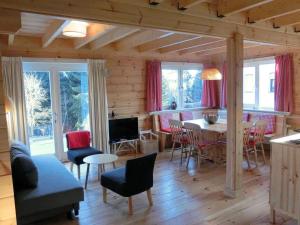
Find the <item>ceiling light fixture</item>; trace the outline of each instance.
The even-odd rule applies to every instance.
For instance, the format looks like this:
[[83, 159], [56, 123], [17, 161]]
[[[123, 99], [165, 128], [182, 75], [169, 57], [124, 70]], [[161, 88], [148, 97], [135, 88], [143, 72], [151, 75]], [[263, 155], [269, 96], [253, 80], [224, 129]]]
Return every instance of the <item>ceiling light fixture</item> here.
[[209, 69], [204, 69], [201, 75], [201, 79], [204, 80], [220, 80], [222, 79], [222, 75], [218, 69], [216, 68], [207, 68]]
[[63, 30], [63, 34], [64, 36], [73, 37], [86, 37], [87, 31], [87, 29], [88, 23], [80, 21], [71, 21]]

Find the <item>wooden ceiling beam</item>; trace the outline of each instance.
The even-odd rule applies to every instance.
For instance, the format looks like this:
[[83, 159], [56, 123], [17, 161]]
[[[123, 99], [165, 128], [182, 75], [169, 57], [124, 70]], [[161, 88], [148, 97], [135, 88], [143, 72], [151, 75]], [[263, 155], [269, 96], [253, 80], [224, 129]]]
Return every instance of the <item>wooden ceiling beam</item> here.
[[184, 42], [192, 39], [197, 38], [197, 36], [184, 34], [171, 34], [171, 35], [163, 37], [159, 39], [148, 42], [141, 45], [137, 46], [138, 51], [140, 52], [144, 52], [153, 50], [161, 48], [166, 46], [173, 45], [175, 44]]
[[178, 0], [178, 9], [181, 10], [185, 10], [201, 3], [205, 2], [207, 0]]
[[248, 21], [249, 23], [253, 23], [267, 20], [286, 15], [300, 11], [300, 1], [298, 0], [292, 0], [286, 1], [278, 0], [274, 0], [274, 1], [252, 9], [248, 11]]
[[300, 21], [300, 12], [295, 12], [297, 13], [294, 13], [279, 17], [273, 19], [273, 27], [275, 28], [279, 28], [283, 26], [293, 25], [299, 23]]
[[181, 55], [194, 53], [204, 51], [211, 49], [214, 49], [226, 46], [226, 41], [224, 40], [219, 40], [221, 41], [217, 41], [209, 43], [199, 46], [194, 47], [179, 51], [180, 56]]
[[70, 22], [69, 20], [61, 20], [55, 19], [50, 25], [47, 30], [45, 34], [43, 35], [42, 40], [42, 44], [43, 48], [45, 48], [49, 46], [62, 32], [63, 30]]
[[98, 49], [113, 42], [117, 41], [123, 38], [140, 30], [141, 29], [136, 28], [124, 27], [116, 27], [113, 29], [101, 36], [97, 39], [93, 41], [89, 44], [91, 49], [94, 50]]
[[7, 9], [0, 8], [0, 33], [3, 34], [14, 34], [20, 30], [22, 25], [21, 24], [21, 12], [17, 10]]
[[217, 13], [219, 17], [229, 16], [230, 15], [244, 11], [248, 10], [255, 7], [260, 6], [262, 5], [270, 2], [274, 0], [218, 0], [217, 5]]
[[299, 36], [295, 34], [285, 32], [281, 30], [272, 30], [262, 27], [260, 28], [238, 23], [234, 21], [221, 21], [198, 13], [193, 15], [160, 9], [163, 7], [154, 7], [135, 5], [131, 4], [132, 0], [128, 0], [123, 3], [112, 1], [101, 1], [87, 0], [83, 1], [79, 0], [55, 0], [51, 1], [13, 0], [0, 0], [0, 7], [34, 13], [45, 14], [55, 16], [60, 16], [66, 18], [70, 18], [94, 21], [101, 23], [113, 23], [130, 25], [139, 27], [160, 29], [173, 32], [176, 31], [202, 35], [215, 36], [226, 38], [231, 37], [233, 33], [238, 32], [242, 34], [246, 40], [258, 41], [263, 42], [295, 47], [300, 46]]
[[90, 24], [87, 29], [87, 36], [83, 38], [78, 38], [74, 40], [74, 45], [75, 49], [78, 49], [84, 46], [98, 38], [103, 35], [115, 28], [114, 26], [104, 24], [100, 24], [92, 23], [94, 24]]
[[158, 39], [165, 36], [171, 35], [173, 33], [164, 32], [166, 31], [154, 30], [142, 30], [138, 32], [124, 38], [120, 40], [114, 44], [114, 48], [117, 50], [123, 50], [132, 48], [145, 43], [148, 42]]
[[216, 41], [220, 40], [220, 38], [204, 37], [201, 37], [197, 38], [177, 44], [165, 47], [158, 49], [159, 52], [163, 54], [177, 51], [190, 48], [193, 47], [203, 45], [207, 43]]

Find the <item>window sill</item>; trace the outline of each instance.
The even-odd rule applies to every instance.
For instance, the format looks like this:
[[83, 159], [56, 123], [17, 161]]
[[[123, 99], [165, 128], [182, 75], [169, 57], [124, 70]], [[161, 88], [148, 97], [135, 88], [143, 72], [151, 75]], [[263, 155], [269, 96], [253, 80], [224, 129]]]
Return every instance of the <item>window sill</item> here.
[[[164, 110], [151, 112], [148, 114], [152, 115], [156, 115], [162, 113], [173, 112], [171, 113], [176, 112], [192, 111], [200, 111], [206, 109], [210, 109], [212, 108], [202, 107], [198, 107], [194, 108], [185, 108], [173, 110]], [[216, 110], [218, 110], [217, 108]]]

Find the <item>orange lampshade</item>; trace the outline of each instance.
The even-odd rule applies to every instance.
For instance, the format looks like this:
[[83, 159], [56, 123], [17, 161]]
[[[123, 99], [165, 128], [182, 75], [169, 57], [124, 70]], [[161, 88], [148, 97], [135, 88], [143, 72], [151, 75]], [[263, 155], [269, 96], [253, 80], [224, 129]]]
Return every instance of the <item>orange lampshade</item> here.
[[216, 68], [207, 68], [209, 69], [204, 69], [201, 75], [201, 79], [204, 80], [220, 80], [222, 79], [222, 75], [218, 69]]
[[7, 96], [5, 96], [5, 103], [4, 101], [5, 107], [5, 112], [7, 113], [11, 112], [12, 106], [13, 106], [13, 102], [11, 98]]

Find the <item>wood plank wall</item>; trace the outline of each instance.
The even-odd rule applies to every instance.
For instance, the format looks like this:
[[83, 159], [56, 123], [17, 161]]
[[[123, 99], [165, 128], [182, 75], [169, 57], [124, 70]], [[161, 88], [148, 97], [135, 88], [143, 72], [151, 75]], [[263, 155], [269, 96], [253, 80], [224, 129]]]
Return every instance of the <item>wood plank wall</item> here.
[[126, 117], [137, 116], [139, 119], [139, 129], [150, 129], [152, 125], [151, 120], [145, 109], [146, 105], [146, 77], [145, 73], [146, 63], [144, 59], [132, 58], [118, 58], [116, 59], [106, 59], [107, 64], [106, 64], [110, 74], [107, 80], [107, 88], [108, 98], [109, 112], [114, 111], [117, 117]]
[[0, 213], [0, 225], [11, 225], [16, 224], [15, 209], [14, 200], [14, 196], [11, 172], [10, 159], [9, 147], [7, 127], [5, 110], [4, 107], [4, 95], [3, 84], [1, 62], [1, 57], [0, 59], [0, 204], [1, 208]]
[[294, 77], [293, 88], [294, 94], [294, 114], [296, 114], [300, 115], [300, 53], [294, 52], [296, 53], [293, 53], [294, 72]]

